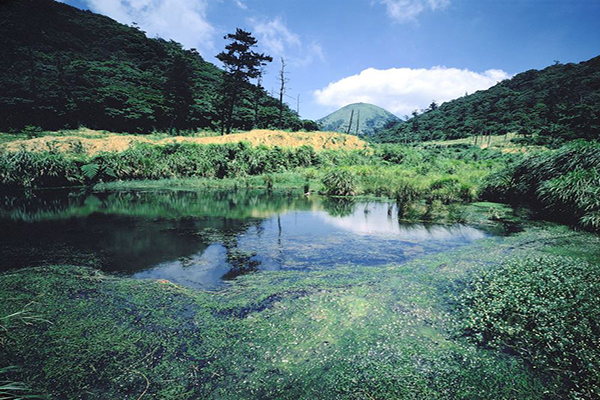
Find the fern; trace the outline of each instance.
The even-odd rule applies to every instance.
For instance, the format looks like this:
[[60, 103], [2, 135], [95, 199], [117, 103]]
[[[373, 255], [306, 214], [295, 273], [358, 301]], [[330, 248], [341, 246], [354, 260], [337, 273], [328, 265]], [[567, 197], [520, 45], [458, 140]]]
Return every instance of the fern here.
[[81, 169], [85, 177], [89, 179], [93, 179], [98, 173], [100, 169], [99, 165], [95, 163], [91, 163], [82, 166]]

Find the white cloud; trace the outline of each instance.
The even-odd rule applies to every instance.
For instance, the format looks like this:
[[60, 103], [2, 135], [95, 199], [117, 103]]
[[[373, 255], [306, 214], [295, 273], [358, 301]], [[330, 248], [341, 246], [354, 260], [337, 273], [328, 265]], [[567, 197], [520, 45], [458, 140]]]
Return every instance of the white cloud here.
[[480, 73], [463, 69], [440, 67], [434, 67], [429, 69], [396, 68], [385, 70], [371, 68], [364, 70], [357, 75], [350, 76], [329, 84], [326, 88], [313, 92], [316, 102], [333, 110], [352, 103], [360, 102], [371, 103], [384, 108], [400, 116], [409, 114], [416, 109], [424, 109], [434, 100], [439, 104], [462, 96], [466, 92], [470, 93], [488, 88], [501, 81], [511, 76], [502, 70], [493, 69]]
[[443, 9], [450, 4], [450, 0], [378, 0], [381, 4], [385, 5], [389, 16], [394, 20], [398, 22], [402, 22], [415, 21], [417, 16], [423, 12], [429, 10], [434, 11], [439, 9]]
[[181, 43], [187, 48], [197, 48], [204, 57], [214, 52], [214, 37], [217, 31], [208, 21], [206, 16], [208, 0], [84, 0], [92, 11], [106, 15], [122, 23], [127, 24], [137, 23], [141, 29], [147, 32], [150, 37], [158, 36], [167, 40], [171, 39]]
[[235, 4], [240, 8], [247, 11], [248, 7], [242, 0], [234, 0]]
[[288, 61], [290, 65], [299, 67], [308, 65], [317, 60], [324, 61], [324, 55], [322, 47], [318, 42], [304, 43], [298, 34], [291, 31], [279, 17], [269, 21], [267, 20], [252, 19], [248, 20], [252, 27], [251, 31], [257, 37], [259, 46], [264, 49], [267, 53], [275, 58], [283, 57]]

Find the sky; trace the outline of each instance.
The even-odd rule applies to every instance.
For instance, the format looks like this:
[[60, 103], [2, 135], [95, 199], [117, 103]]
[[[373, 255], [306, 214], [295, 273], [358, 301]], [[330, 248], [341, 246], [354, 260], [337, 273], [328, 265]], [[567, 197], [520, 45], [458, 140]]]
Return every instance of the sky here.
[[298, 106], [302, 118], [319, 119], [345, 105], [357, 102], [373, 103], [403, 117], [415, 110], [426, 108], [432, 101], [440, 103], [489, 87], [520, 72], [544, 68], [555, 63], [581, 62], [600, 55], [600, 0], [61, 0], [69, 5], [103, 14], [128, 25], [135, 23], [150, 36], [176, 40], [188, 48], [196, 48], [205, 60], [220, 65], [215, 57], [228, 43], [223, 37], [239, 28], [249, 31], [258, 39], [258, 51], [272, 56], [274, 60], [267, 68], [263, 83], [267, 91], [278, 91], [277, 75], [281, 65], [281, 58], [285, 58], [288, 83], [286, 101], [293, 110]]

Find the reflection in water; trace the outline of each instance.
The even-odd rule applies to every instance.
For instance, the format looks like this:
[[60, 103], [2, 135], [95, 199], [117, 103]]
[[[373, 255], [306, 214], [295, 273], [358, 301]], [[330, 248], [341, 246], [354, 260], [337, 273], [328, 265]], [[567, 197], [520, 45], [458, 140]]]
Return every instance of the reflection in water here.
[[226, 248], [218, 244], [213, 244], [204, 249], [204, 250], [185, 258], [168, 261], [158, 264], [154, 267], [133, 273], [132, 277], [142, 279], [146, 278], [159, 279], [164, 279], [184, 285], [194, 287], [214, 287], [219, 285], [222, 277], [228, 273], [230, 269], [226, 256]]
[[149, 192], [85, 193], [74, 194], [55, 191], [47, 191], [28, 198], [6, 196], [0, 199], [0, 232], [1, 270], [34, 265], [55, 264], [91, 265], [107, 271], [140, 278], [165, 279], [191, 287], [216, 288], [224, 281], [257, 269], [269, 270], [333, 268], [337, 265], [356, 264], [367, 266], [399, 263], [423, 254], [441, 251], [485, 237], [485, 232], [465, 225], [444, 226], [440, 225], [406, 224], [398, 221], [396, 205], [389, 203], [360, 203], [288, 194], [271, 194], [251, 191]]

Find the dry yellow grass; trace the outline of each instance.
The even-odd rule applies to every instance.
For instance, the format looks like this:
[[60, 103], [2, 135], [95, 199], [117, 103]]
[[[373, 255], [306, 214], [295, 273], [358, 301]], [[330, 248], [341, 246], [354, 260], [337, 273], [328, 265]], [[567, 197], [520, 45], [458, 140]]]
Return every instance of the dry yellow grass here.
[[138, 143], [147, 143], [161, 145], [172, 143], [195, 143], [199, 144], [249, 142], [255, 146], [260, 145], [286, 147], [298, 147], [304, 145], [312, 146], [315, 150], [332, 149], [344, 149], [351, 150], [367, 148], [367, 143], [354, 136], [331, 132], [290, 132], [263, 130], [259, 130], [222, 136], [188, 137], [178, 136], [159, 139], [136, 135], [123, 135], [86, 130], [74, 131], [72, 135], [55, 135], [23, 140], [18, 140], [2, 144], [0, 148], [9, 151], [18, 151], [22, 149], [34, 152], [57, 150], [64, 153], [95, 155], [101, 152], [120, 152]]

